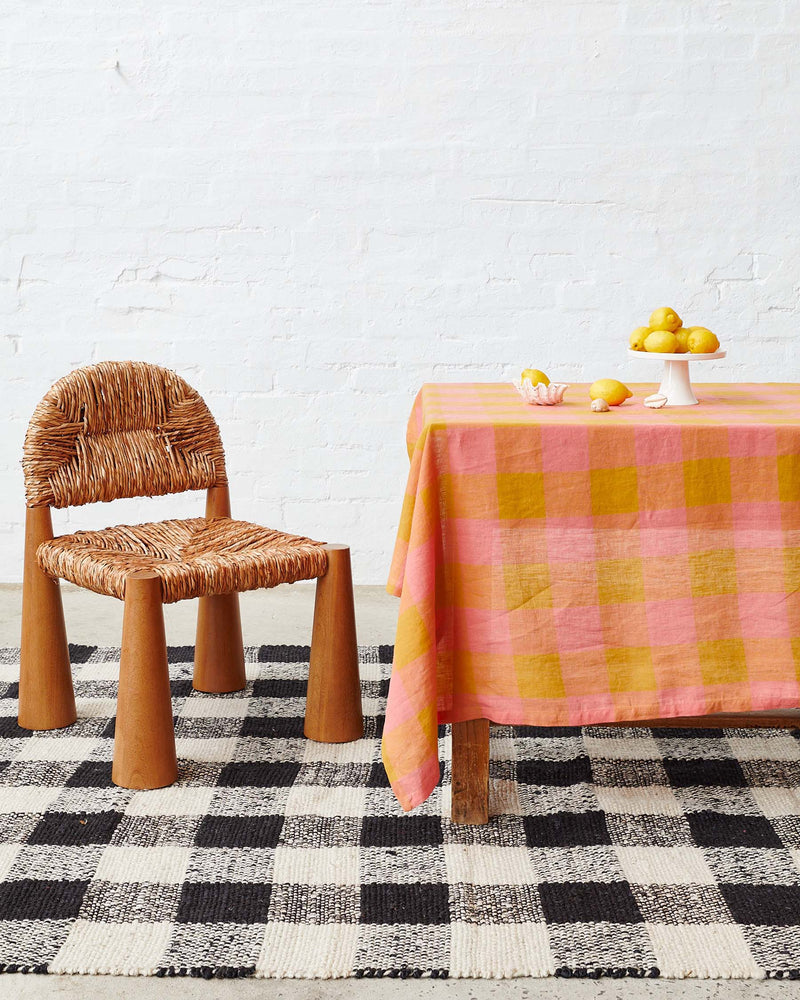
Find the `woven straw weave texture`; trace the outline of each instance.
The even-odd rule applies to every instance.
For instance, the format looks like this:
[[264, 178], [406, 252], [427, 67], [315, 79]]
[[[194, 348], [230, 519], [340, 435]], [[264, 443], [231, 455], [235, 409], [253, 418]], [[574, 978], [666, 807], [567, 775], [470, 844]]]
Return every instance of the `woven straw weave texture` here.
[[[201, 396], [174, 372], [144, 362], [109, 362], [77, 369], [54, 384], [36, 408], [25, 439], [23, 462], [28, 505], [61, 507], [142, 495], [150, 496], [227, 485], [224, 454], [217, 425]], [[327, 571], [327, 555], [321, 542], [225, 517], [184, 519], [79, 532], [45, 541], [37, 550], [37, 560], [43, 572], [99, 593], [124, 599], [126, 577], [135, 572], [152, 571], [160, 576], [164, 602], [264, 588], [322, 576]]]
[[155, 571], [161, 579], [164, 604], [187, 599], [263, 588], [321, 577], [327, 570], [327, 556], [323, 543], [245, 522], [222, 518], [217, 519], [193, 518], [78, 532], [42, 543], [37, 552], [38, 564], [49, 576], [62, 578], [92, 591], [124, 599], [126, 577], [138, 571]]
[[143, 362], [105, 362], [75, 370], [54, 384], [36, 407], [25, 438], [23, 462], [27, 505], [64, 507], [137, 496], [152, 496], [202, 489], [227, 483], [224, 454], [217, 424], [200, 395], [174, 372]]

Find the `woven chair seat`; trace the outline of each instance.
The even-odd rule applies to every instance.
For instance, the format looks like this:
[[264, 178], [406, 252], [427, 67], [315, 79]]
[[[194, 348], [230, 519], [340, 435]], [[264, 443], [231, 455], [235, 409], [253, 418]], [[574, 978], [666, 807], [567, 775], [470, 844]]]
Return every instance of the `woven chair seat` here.
[[164, 603], [173, 603], [181, 600], [264, 588], [323, 576], [327, 569], [327, 554], [323, 543], [228, 518], [193, 518], [135, 525], [121, 525], [97, 531], [81, 531], [42, 542], [37, 551], [37, 560], [42, 570], [52, 577], [65, 579], [81, 587], [124, 600], [126, 576], [136, 572], [153, 571], [161, 577]]

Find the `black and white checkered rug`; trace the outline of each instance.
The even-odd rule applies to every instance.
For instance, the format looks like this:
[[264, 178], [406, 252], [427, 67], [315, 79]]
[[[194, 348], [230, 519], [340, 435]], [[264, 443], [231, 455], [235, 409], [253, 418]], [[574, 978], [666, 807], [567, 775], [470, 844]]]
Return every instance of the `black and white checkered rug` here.
[[[444, 767], [444, 784], [414, 814], [403, 815], [386, 781], [379, 743], [392, 647], [361, 648], [366, 739], [333, 747], [304, 740], [301, 733], [308, 648], [279, 646], [248, 649], [248, 689], [225, 697], [191, 691], [191, 647], [170, 649], [180, 780], [170, 788], [140, 793], [116, 788], [110, 780], [118, 650], [72, 646], [79, 721], [68, 730], [31, 734], [16, 727], [18, 651], [0, 651], [0, 970], [63, 973], [292, 977], [388, 976], [528, 976], [800, 977], [800, 740], [790, 732], [746, 730], [543, 729], [492, 727], [491, 821], [487, 827], [454, 827], [449, 821], [449, 766]], [[441, 730], [441, 758], [449, 758], [449, 737]]]

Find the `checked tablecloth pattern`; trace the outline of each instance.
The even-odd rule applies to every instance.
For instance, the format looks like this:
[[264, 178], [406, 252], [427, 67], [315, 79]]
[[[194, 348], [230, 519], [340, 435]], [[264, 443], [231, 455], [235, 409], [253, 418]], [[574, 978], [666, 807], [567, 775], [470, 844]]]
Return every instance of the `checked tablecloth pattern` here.
[[407, 438], [411, 467], [388, 589], [402, 598], [383, 744], [383, 760], [398, 799], [407, 810], [425, 800], [439, 779], [436, 724], [484, 717], [501, 724], [572, 725], [794, 707], [800, 698], [800, 384], [716, 384], [697, 387], [701, 406], [647, 410], [640, 401], [653, 387], [634, 385], [635, 399], [603, 415], [590, 412], [586, 386], [572, 385], [560, 407], [527, 406], [510, 384], [432, 384], [423, 386], [413, 407]]

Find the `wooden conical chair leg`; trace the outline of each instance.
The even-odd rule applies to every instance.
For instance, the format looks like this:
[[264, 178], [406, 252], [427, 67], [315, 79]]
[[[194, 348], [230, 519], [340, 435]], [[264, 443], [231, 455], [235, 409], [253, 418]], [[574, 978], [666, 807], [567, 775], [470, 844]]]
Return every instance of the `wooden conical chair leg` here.
[[326, 574], [317, 581], [304, 732], [308, 738], [323, 742], [347, 742], [361, 738], [364, 732], [358, 662], [358, 654], [349, 547], [342, 545], [327, 545], [328, 567]]
[[199, 603], [193, 683], [193, 687], [198, 691], [220, 693], [241, 690], [246, 686], [244, 655], [238, 593], [200, 598]]
[[77, 717], [59, 582], [47, 576], [38, 566], [36, 552], [40, 543], [53, 537], [50, 507], [27, 507], [25, 542], [18, 723], [21, 727], [33, 730], [45, 730], [61, 728], [72, 724]]
[[177, 764], [162, 603], [161, 579], [154, 572], [139, 572], [126, 578], [125, 602], [112, 779], [119, 786], [137, 789], [152, 789], [172, 784], [177, 778]]
[[[242, 635], [238, 593], [199, 598], [193, 686], [198, 691], [216, 693], [232, 692], [243, 689], [246, 684]], [[205, 515], [207, 519], [231, 517], [229, 489], [226, 485], [208, 488]]]

